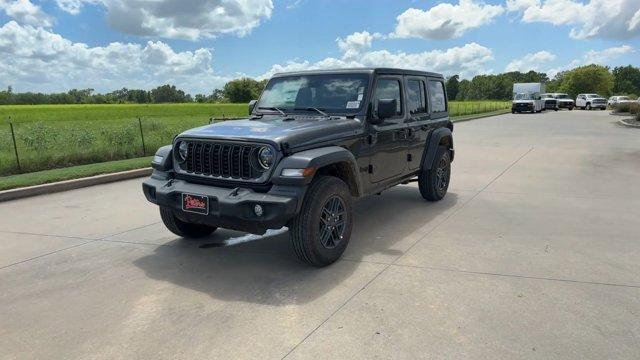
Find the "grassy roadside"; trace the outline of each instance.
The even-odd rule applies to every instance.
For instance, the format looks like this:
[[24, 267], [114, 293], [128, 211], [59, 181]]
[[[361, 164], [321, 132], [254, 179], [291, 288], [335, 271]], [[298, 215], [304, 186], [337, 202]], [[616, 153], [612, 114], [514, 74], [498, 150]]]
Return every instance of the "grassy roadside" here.
[[[10, 176], [0, 177], [0, 191], [17, 188], [37, 185], [104, 174], [149, 167], [152, 157], [142, 157], [131, 159], [105, 162], [41, 171]], [[466, 121], [508, 113], [508, 109], [486, 113], [473, 115], [453, 117], [451, 121], [456, 122]]]
[[0, 177], [0, 191], [17, 188], [37, 185], [98, 175], [118, 172], [149, 167], [152, 157], [143, 157], [131, 159], [114, 161], [84, 165], [35, 172], [8, 176], [4, 177]]

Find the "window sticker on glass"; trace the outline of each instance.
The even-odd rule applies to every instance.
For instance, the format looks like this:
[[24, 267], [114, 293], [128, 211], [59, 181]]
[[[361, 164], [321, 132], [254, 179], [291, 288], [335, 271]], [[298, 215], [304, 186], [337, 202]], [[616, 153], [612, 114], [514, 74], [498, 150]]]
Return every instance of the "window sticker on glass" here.
[[360, 107], [360, 101], [349, 101], [348, 103], [347, 101], [346, 108], [349, 109], [356, 109]]

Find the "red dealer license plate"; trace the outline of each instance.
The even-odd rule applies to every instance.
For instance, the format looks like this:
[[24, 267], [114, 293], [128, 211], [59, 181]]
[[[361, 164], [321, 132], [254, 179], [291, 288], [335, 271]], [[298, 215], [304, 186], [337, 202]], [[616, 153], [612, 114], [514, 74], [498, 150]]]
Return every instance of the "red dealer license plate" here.
[[208, 215], [209, 211], [209, 200], [207, 196], [182, 193], [182, 210], [188, 212], [196, 213], [206, 215]]

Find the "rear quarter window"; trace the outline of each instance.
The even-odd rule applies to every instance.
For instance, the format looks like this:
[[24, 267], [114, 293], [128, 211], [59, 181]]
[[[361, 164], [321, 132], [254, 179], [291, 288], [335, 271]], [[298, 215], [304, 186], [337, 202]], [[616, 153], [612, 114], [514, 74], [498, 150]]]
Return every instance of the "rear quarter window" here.
[[447, 105], [443, 82], [434, 80], [429, 80], [429, 93], [430, 105], [433, 113], [439, 113], [447, 111]]

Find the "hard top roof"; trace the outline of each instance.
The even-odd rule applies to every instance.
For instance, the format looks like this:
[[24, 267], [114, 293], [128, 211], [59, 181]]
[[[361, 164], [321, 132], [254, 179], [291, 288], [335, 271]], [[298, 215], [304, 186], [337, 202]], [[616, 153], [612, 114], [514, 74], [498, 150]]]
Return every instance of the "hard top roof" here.
[[444, 78], [442, 74], [424, 71], [390, 68], [346, 68], [342, 69], [314, 70], [310, 70], [276, 73], [273, 77], [304, 75], [319, 74], [340, 74], [355, 73], [378, 74], [403, 75], [429, 76], [431, 77]]

